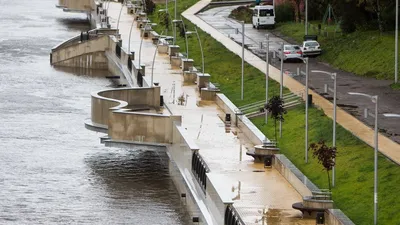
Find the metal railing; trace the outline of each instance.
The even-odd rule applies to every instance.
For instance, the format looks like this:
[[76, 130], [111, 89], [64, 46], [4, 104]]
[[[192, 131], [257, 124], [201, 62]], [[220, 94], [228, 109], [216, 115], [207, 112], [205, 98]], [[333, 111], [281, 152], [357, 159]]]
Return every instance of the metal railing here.
[[197, 151], [193, 153], [192, 158], [192, 171], [203, 190], [205, 192], [207, 186], [206, 177], [206, 173], [210, 171], [209, 170], [205, 162], [202, 158], [198, 153]]

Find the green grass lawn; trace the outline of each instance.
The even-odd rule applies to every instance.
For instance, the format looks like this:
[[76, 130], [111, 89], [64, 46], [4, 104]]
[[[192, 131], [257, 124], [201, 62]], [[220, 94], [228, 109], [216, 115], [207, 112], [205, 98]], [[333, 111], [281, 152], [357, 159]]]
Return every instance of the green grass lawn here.
[[[372, 148], [355, 137], [341, 126], [337, 126], [337, 148], [336, 185], [332, 190], [336, 208], [340, 208], [356, 224], [373, 224], [373, 192], [374, 152]], [[310, 179], [320, 188], [328, 188], [328, 180], [327, 175], [322, 166], [317, 163], [317, 159], [312, 157], [312, 152], [309, 152], [309, 163], [305, 164], [304, 159], [305, 155], [304, 126], [304, 106], [289, 110], [285, 117], [285, 121], [283, 124], [283, 135], [281, 139], [278, 138], [280, 150], [286, 156]], [[400, 167], [379, 154], [379, 182], [378, 186], [379, 190], [379, 224], [400, 224], [400, 197], [397, 193], [400, 189]], [[332, 120], [326, 117], [322, 111], [311, 107], [309, 114], [309, 143], [317, 142], [321, 139], [327, 140], [327, 144], [331, 146], [332, 140]], [[264, 118], [257, 118], [252, 120], [257, 127], [269, 137], [274, 137], [274, 128], [273, 121], [269, 120], [268, 126], [264, 124]]]
[[[328, 38], [318, 35], [318, 40], [320, 43], [324, 53], [320, 56], [322, 60], [340, 69], [363, 76], [372, 77], [379, 79], [385, 79], [394, 80], [394, 33], [386, 33], [381, 35], [378, 31], [356, 31], [355, 33], [342, 35], [338, 34], [335, 38], [331, 32]], [[295, 23], [279, 23], [276, 29], [283, 34], [292, 37], [301, 44], [304, 34], [304, 25], [299, 23]], [[319, 32], [313, 29], [309, 29], [309, 34], [316, 34]], [[331, 25], [328, 29], [332, 31], [337, 27]], [[313, 24], [316, 25], [315, 21]]]
[[[373, 218], [373, 150], [361, 141], [342, 128], [337, 127], [337, 138], [338, 153], [337, 162], [337, 179], [336, 186], [333, 190], [333, 195], [336, 207], [341, 209], [357, 224], [372, 224]], [[211, 74], [211, 81], [220, 84], [221, 91], [237, 106], [263, 100], [265, 96], [265, 77], [263, 73], [246, 63], [245, 70], [244, 100], [240, 100], [241, 66], [241, 58], [228, 50], [220, 43], [204, 32], [199, 30], [200, 37], [203, 45], [205, 58], [205, 72]], [[310, 156], [310, 163], [306, 165], [304, 161], [304, 109], [299, 108], [288, 111], [283, 127], [283, 138], [278, 140], [282, 152], [307, 176], [317, 185], [321, 188], [327, 188], [327, 177], [321, 166]], [[400, 198], [397, 194], [400, 190], [400, 168], [380, 155], [379, 160], [379, 224], [400, 224]], [[330, 142], [332, 135], [332, 121], [320, 111], [313, 108], [310, 112], [310, 142], [323, 138]], [[195, 66], [201, 69], [201, 55], [197, 38], [194, 36], [189, 39], [189, 56], [195, 60]], [[268, 137], [273, 137], [273, 128], [271, 121], [268, 126], [263, 126], [263, 118], [252, 120]], [[197, 0], [189, 0], [185, 1], [178, 1], [178, 15], [188, 7], [197, 2]], [[277, 82], [269, 81], [270, 96], [279, 94], [279, 86]], [[186, 51], [184, 38], [178, 36], [177, 43], [181, 48], [181, 53]], [[160, 24], [157, 17], [157, 11], [149, 18], [154, 22]], [[189, 30], [194, 30], [194, 25], [185, 20]], [[155, 28], [159, 34], [164, 28], [159, 25]], [[173, 15], [173, 4], [170, 4], [170, 11]], [[165, 8], [162, 4], [156, 9]], [[170, 30], [169, 35], [173, 35]]]

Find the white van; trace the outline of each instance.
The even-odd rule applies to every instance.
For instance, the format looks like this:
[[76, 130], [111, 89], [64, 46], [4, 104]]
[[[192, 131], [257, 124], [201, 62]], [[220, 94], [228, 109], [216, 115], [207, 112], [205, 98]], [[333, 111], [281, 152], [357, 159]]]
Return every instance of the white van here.
[[275, 25], [275, 18], [274, 5], [264, 5], [260, 6], [255, 6], [253, 13], [252, 20], [253, 28], [259, 29], [259, 27], [263, 26], [274, 27]]

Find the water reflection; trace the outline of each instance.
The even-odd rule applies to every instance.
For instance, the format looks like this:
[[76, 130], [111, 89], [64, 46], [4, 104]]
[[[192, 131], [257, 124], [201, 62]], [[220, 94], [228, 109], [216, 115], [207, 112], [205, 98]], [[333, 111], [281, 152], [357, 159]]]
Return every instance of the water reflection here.
[[[184, 207], [180, 201], [176, 194], [176, 189], [169, 175], [168, 164], [169, 160], [167, 154], [161, 150], [152, 150], [140, 148], [134, 149], [115, 149], [107, 153], [93, 155], [85, 160], [91, 170], [91, 181], [97, 186], [104, 187], [103, 191], [103, 195], [114, 200], [107, 203], [111, 205], [116, 204], [116, 199], [126, 202], [134, 201], [135, 203], [131, 206], [127, 206], [133, 213], [140, 214], [140, 217], [134, 220], [145, 221], [146, 218], [152, 218], [153, 224], [161, 223], [164, 224], [188, 224], [189, 219], [185, 215]], [[154, 217], [154, 215], [163, 215], [163, 217]]]
[[0, 0], [0, 165], [0, 224], [188, 224], [184, 219], [184, 210], [179, 204], [179, 198], [170, 179], [165, 161], [165, 157], [142, 149], [137, 151], [122, 149], [108, 148], [99, 143], [100, 134], [86, 130], [83, 121], [90, 116], [91, 106], [91, 92], [101, 90], [108, 86], [116, 86], [113, 81], [103, 78], [109, 74], [107, 71], [83, 70], [72, 70], [68, 68], [54, 68], [50, 66], [49, 59], [50, 49], [67, 39], [89, 29], [86, 19], [84, 14], [65, 13], [54, 7], [56, 0], [26, 0], [12, 1]]

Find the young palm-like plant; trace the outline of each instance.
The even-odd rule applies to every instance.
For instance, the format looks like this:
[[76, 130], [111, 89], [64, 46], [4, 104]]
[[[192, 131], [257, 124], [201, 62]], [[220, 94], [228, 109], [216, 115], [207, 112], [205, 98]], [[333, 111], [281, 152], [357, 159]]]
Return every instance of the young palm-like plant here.
[[313, 152], [313, 156], [314, 158], [318, 158], [318, 162], [323, 166], [327, 173], [328, 179], [328, 184], [329, 190], [331, 190], [331, 186], [329, 173], [335, 165], [335, 161], [337, 150], [336, 152], [336, 147], [330, 147], [326, 145], [324, 140], [322, 140], [317, 143], [311, 143], [309, 147]]
[[278, 96], [273, 96], [269, 101], [264, 107], [267, 110], [271, 117], [272, 118], [274, 119], [275, 136], [275, 140], [277, 140], [276, 124], [278, 120], [279, 121], [284, 122], [284, 117], [282, 116], [288, 112], [284, 109], [284, 101]]

